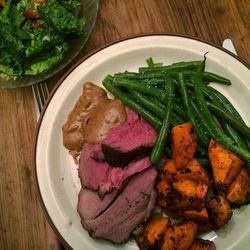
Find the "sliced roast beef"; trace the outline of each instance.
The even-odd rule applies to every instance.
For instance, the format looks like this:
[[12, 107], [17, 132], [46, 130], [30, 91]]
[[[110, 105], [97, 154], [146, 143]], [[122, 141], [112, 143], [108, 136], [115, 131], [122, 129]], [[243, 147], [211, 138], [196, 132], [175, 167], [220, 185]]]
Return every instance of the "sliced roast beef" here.
[[[157, 174], [155, 168], [151, 167], [138, 174], [134, 175], [129, 179], [124, 188], [120, 193], [107, 207], [107, 201], [100, 199], [97, 193], [94, 199], [97, 205], [92, 204], [87, 206], [80, 203], [87, 201], [81, 198], [82, 195], [79, 196], [78, 210], [81, 220], [83, 226], [93, 238], [101, 238], [117, 243], [127, 242], [131, 233], [137, 225], [147, 219], [154, 208], [156, 197], [156, 193], [154, 189], [154, 185]], [[92, 209], [93, 206], [96, 211], [92, 214], [90, 216], [88, 210]], [[92, 192], [91, 196], [95, 194]], [[99, 212], [97, 211], [99, 206]]]
[[126, 114], [127, 118], [126, 120], [129, 124], [130, 123], [137, 121], [139, 118], [140, 120], [140, 118], [139, 114], [134, 111], [131, 109], [127, 107], [125, 107]]
[[148, 157], [133, 162], [124, 168], [113, 168], [109, 163], [102, 161], [98, 161], [92, 156], [100, 153], [101, 149], [100, 144], [93, 145], [85, 143], [83, 147], [80, 159], [79, 170], [79, 175], [81, 182], [82, 186], [99, 192], [100, 195], [105, 195], [103, 194], [110, 192], [114, 188], [119, 190], [122, 186], [125, 180], [136, 173], [140, 172], [147, 168], [151, 167], [151, 163]]
[[110, 171], [108, 179], [106, 183], [101, 186], [100, 185], [99, 193], [101, 196], [105, 194], [114, 188], [118, 190], [122, 188], [123, 183], [130, 177], [137, 173], [139, 173], [144, 170], [148, 168], [152, 165], [150, 160], [148, 156], [144, 158], [135, 162], [130, 163], [127, 167], [123, 168], [114, 168]]
[[150, 154], [152, 147], [146, 146], [142, 146], [134, 149], [130, 151], [125, 151], [125, 152], [112, 147], [106, 144], [102, 144], [101, 146], [103, 155], [103, 159], [109, 163], [111, 165], [115, 167], [120, 167], [122, 168], [128, 165], [130, 162], [138, 160]]
[[109, 177], [110, 172], [113, 168], [106, 162], [102, 162], [95, 160], [92, 156], [100, 153], [101, 152], [101, 148], [100, 144], [98, 144], [94, 145], [85, 143], [82, 149], [82, 150], [79, 163], [79, 176], [81, 183], [83, 187], [87, 187], [93, 190], [98, 190], [102, 185], [106, 184]]
[[128, 117], [127, 122], [112, 129], [105, 139], [101, 142], [102, 146], [102, 151], [104, 158], [110, 165], [115, 166], [123, 167], [128, 165], [131, 161], [140, 159], [144, 157], [150, 153], [151, 149], [154, 144], [156, 140], [157, 134], [154, 128], [147, 122], [141, 118], [136, 119], [135, 120], [133, 116], [132, 122]]
[[90, 220], [94, 219], [99, 215], [112, 203], [119, 193], [119, 191], [118, 190], [114, 190], [103, 197], [101, 198], [98, 194], [98, 193], [92, 190], [86, 188], [82, 188], [79, 193], [78, 198], [79, 201], [77, 206], [77, 210], [81, 217], [85, 219], [86, 220]]

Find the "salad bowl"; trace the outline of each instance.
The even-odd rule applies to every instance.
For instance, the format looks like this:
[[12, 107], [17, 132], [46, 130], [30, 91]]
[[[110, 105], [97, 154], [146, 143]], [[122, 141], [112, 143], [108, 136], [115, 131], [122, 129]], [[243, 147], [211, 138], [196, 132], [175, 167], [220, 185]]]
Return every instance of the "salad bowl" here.
[[[56, 57], [46, 55], [52, 49], [48, 48], [44, 53], [43, 50], [37, 54], [26, 59], [23, 64], [29, 64], [31, 59], [35, 61], [36, 67], [24, 71], [24, 75], [10, 77], [4, 73], [6, 66], [8, 67], [8, 63], [4, 65], [0, 63], [0, 88], [14, 88], [23, 87], [35, 84], [39, 82], [42, 82], [56, 74], [62, 70], [72, 62], [84, 47], [95, 25], [99, 7], [99, 0], [83, 0], [74, 2], [77, 4], [75, 9], [74, 14], [80, 22], [79, 29], [73, 33], [67, 34], [67, 29], [65, 32], [66, 35], [60, 43], [56, 40]], [[39, 22], [34, 22], [32, 26], [26, 25], [33, 19], [32, 12], [28, 6], [21, 6], [26, 2], [21, 0], [16, 7], [17, 11], [21, 8], [25, 8], [25, 11], [18, 14], [15, 19], [18, 23], [18, 17], [28, 20], [21, 23], [22, 27], [18, 32], [22, 40], [25, 41], [23, 36], [28, 34], [32, 37], [37, 35], [37, 38], [31, 41], [31, 48], [24, 48], [26, 57], [28, 54], [32, 54], [32, 50], [47, 39], [49, 41], [56, 39], [54, 33], [50, 36], [51, 27], [48, 25], [45, 36], [41, 36], [41, 41], [39, 40]], [[0, 52], [10, 57], [13, 57], [13, 45], [8, 54], [8, 48], [0, 48]], [[50, 13], [52, 17], [56, 15], [61, 11], [60, 7], [57, 11], [55, 8]], [[66, 18], [60, 23], [64, 23], [64, 28], [71, 25], [74, 26], [74, 24], [70, 24]], [[51, 5], [55, 3], [59, 6], [58, 1], [51, 1]], [[49, 60], [46, 61], [47, 65], [45, 65], [43, 59], [47, 57]], [[8, 29], [4, 30], [8, 36]], [[67, 10], [70, 14], [70, 5]], [[56, 64], [51, 60], [55, 58]], [[0, 17], [0, 21], [5, 19]], [[42, 70], [44, 66], [47, 70]], [[44, 13], [47, 15], [48, 10]], [[31, 27], [29, 30], [26, 26]], [[10, 12], [10, 16], [14, 16]], [[41, 22], [43, 26], [43, 18]], [[56, 60], [59, 56], [60, 60]], [[51, 67], [47, 64], [52, 64]], [[74, 1], [67, 1], [71, 3]], [[8, 8], [5, 5], [4, 8]], [[55, 27], [52, 25], [54, 30]], [[52, 8], [50, 7], [46, 9]]]

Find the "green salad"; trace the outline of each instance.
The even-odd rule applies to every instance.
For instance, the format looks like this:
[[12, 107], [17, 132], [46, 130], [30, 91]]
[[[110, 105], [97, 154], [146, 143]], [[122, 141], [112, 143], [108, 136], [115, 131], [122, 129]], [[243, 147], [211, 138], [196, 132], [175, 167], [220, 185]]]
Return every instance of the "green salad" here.
[[36, 75], [47, 71], [63, 59], [65, 53], [68, 49], [68, 44], [69, 38], [82, 35], [86, 21], [84, 17], [78, 18], [75, 14], [80, 6], [82, 1], [78, 0], [0, 0], [0, 78], [9, 79], [15, 79], [20, 78], [26, 75]]

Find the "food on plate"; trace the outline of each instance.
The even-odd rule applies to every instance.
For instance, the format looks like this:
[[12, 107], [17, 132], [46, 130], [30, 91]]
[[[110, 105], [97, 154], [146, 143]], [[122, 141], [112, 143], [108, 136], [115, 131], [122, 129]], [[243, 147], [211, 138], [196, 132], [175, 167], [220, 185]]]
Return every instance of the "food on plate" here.
[[99, 195], [101, 196], [109, 192], [114, 188], [121, 189], [123, 184], [125, 180], [136, 173], [140, 172], [148, 168], [152, 165], [148, 156], [141, 159], [133, 161], [123, 168], [111, 165], [104, 160], [100, 160], [95, 158], [95, 153], [99, 153], [101, 150], [100, 144], [94, 145], [88, 144], [84, 144], [80, 158], [79, 169], [79, 175], [81, 182], [82, 186], [93, 190], [98, 191]]
[[189, 219], [197, 223], [198, 225], [198, 231], [199, 229], [199, 225], [208, 225], [209, 223], [209, 219], [208, 212], [206, 207], [201, 208], [203, 209], [197, 210], [182, 210], [178, 211], [178, 215], [182, 216], [184, 218]]
[[209, 157], [213, 173], [214, 180], [217, 188], [219, 192], [227, 193], [226, 192], [227, 190], [230, 185], [240, 172], [243, 166], [243, 161], [237, 156], [212, 139], [209, 144]]
[[[158, 198], [158, 203], [160, 206], [172, 211], [195, 210], [199, 211], [203, 209], [205, 205], [208, 189], [211, 184], [208, 174], [203, 168], [197, 160], [193, 158], [195, 151], [190, 155], [190, 151], [186, 150], [186, 147], [180, 147], [181, 150], [180, 155], [184, 155], [183, 151], [187, 151], [187, 155], [189, 160], [186, 165], [179, 168], [176, 167], [174, 159], [167, 159], [162, 171], [159, 182], [155, 185], [159, 193]], [[185, 137], [181, 140], [183, 145], [191, 145], [192, 149], [196, 142], [196, 137], [190, 144], [190, 133], [184, 133]], [[180, 129], [185, 128], [186, 124], [182, 125], [184, 126], [178, 125], [177, 128]], [[176, 147], [176, 144], [173, 143], [173, 135], [172, 137], [172, 147]], [[176, 127], [173, 127], [171, 132], [176, 131]], [[189, 126], [188, 131], [193, 126]], [[174, 152], [173, 148], [171, 152]], [[191, 134], [192, 137], [193, 130]], [[173, 157], [175, 156], [173, 153]]]
[[192, 209], [199, 210], [203, 208], [204, 206], [205, 201], [208, 189], [207, 185], [198, 181], [195, 181], [191, 179], [188, 178], [186, 179], [177, 180], [171, 184], [171, 189], [170, 191], [164, 199], [165, 203], [164, 203], [163, 207], [167, 208], [170, 210], [175, 210]]
[[233, 182], [232, 182], [227, 191], [226, 198], [230, 203], [233, 206], [239, 206], [249, 202], [250, 200], [250, 177], [247, 171], [246, 171], [243, 167], [241, 171], [238, 175]]
[[195, 155], [197, 145], [196, 144], [197, 142], [195, 133], [191, 122], [187, 122], [187, 123], [179, 125], [173, 127], [171, 135], [172, 151], [172, 155], [174, 162], [176, 168], [179, 169], [185, 167], [190, 161], [190, 160], [194, 158], [194, 153]]
[[130, 109], [125, 107], [118, 99], [108, 99], [105, 91], [99, 87], [88, 82], [83, 84], [83, 92], [81, 96], [78, 100], [69, 114], [67, 120], [62, 129], [63, 133], [63, 141], [66, 148], [80, 152], [79, 167], [79, 176], [82, 187], [79, 193], [79, 198], [77, 210], [80, 216], [83, 227], [87, 229], [90, 235], [94, 238], [102, 238], [117, 243], [121, 243], [128, 240], [132, 231], [136, 228], [138, 224], [147, 220], [155, 206], [156, 196], [156, 192], [154, 188], [157, 172], [150, 160], [149, 155], [157, 136], [155, 129], [139, 115]]
[[232, 211], [229, 203], [225, 197], [220, 195], [219, 195], [212, 198], [207, 202], [206, 206], [210, 215], [210, 220], [212, 224], [215, 228], [219, 228], [223, 226], [231, 219], [232, 215]]
[[164, 233], [171, 225], [170, 219], [166, 217], [161, 217], [150, 220], [149, 222], [148, 222], [142, 234], [138, 236], [140, 246], [143, 248], [143, 247], [148, 248], [158, 249], [161, 245], [163, 240]]
[[[123, 124], [114, 128], [101, 143], [103, 158], [110, 164], [114, 166], [118, 166], [123, 167], [127, 166], [132, 160], [143, 158], [144, 156], [149, 155], [156, 140], [157, 134], [154, 128], [147, 122], [136, 114], [130, 114], [134, 111], [127, 109], [127, 122]], [[129, 111], [130, 115], [128, 115]]]
[[190, 250], [215, 250], [216, 248], [214, 242], [210, 241], [197, 238], [193, 241], [193, 243], [190, 248]]
[[103, 82], [104, 87], [116, 98], [109, 99], [105, 91], [92, 83], [84, 83], [83, 92], [70, 113], [63, 127], [63, 141], [66, 148], [79, 154], [79, 166], [78, 173], [81, 185], [77, 208], [83, 226], [92, 238], [109, 240], [114, 243], [123, 243], [128, 241], [133, 234], [140, 249], [178, 250], [201, 249], [217, 249], [212, 241], [200, 239], [200, 234], [221, 228], [229, 222], [233, 214], [232, 208], [247, 204], [250, 200], [250, 153], [248, 145], [250, 130], [234, 107], [220, 92], [209, 86], [210, 81], [221, 84], [232, 85], [228, 79], [205, 70], [206, 57], [203, 61], [181, 62], [166, 66], [155, 62], [150, 57], [147, 61], [148, 67], [140, 67], [138, 72], [124, 72], [106, 76]]
[[1, 36], [0, 41], [1, 45], [0, 56], [0, 78], [11, 79], [21, 78], [26, 75], [37, 75], [46, 72], [63, 59], [65, 52], [69, 49], [68, 43], [69, 39], [73, 36], [77, 37], [83, 33], [86, 21], [84, 17], [79, 18], [74, 14], [74, 10], [80, 6], [81, 1], [77, 0], [68, 1], [66, 0], [61, 1], [57, 0], [7, 0], [0, 2], [0, 8], [2, 7], [0, 14], [0, 30]]
[[114, 127], [125, 122], [126, 118], [125, 107], [120, 101], [116, 99], [114, 100], [108, 99], [106, 92], [104, 90], [90, 82], [86, 82], [83, 86], [83, 90], [82, 94], [78, 99], [73, 108], [69, 114], [67, 120], [63, 126], [62, 133], [63, 131], [63, 143], [66, 148], [70, 150], [74, 150], [80, 152], [84, 143], [85, 142], [94, 144], [99, 142], [104, 139], [110, 130]]
[[[103, 209], [102, 201], [98, 195], [98, 193], [95, 193], [96, 197], [95, 199], [99, 200], [97, 203], [98, 208], [100, 209], [98, 214], [89, 218], [84, 217], [84, 213], [91, 209], [90, 204], [91, 204], [96, 208], [92, 201], [85, 200], [84, 193], [79, 196], [78, 209], [83, 227], [87, 229], [91, 237], [109, 240], [115, 243], [121, 243], [126, 242], [129, 238], [131, 233], [138, 224], [146, 220], [150, 215], [155, 205], [156, 193], [154, 189], [154, 182], [157, 174], [155, 168], [152, 167], [132, 176], [125, 185], [123, 189], [115, 195], [114, 199]], [[86, 203], [87, 201], [89, 205], [87, 207]], [[79, 208], [83, 203], [83, 207]]]
[[[230, 80], [210, 72], [205, 71], [206, 59], [206, 55], [203, 61], [180, 62], [169, 65], [150, 64], [148, 67], [143, 67], [139, 68], [139, 72], [129, 72], [117, 73], [113, 75], [107, 75], [103, 81], [104, 87], [127, 106], [139, 113], [146, 120], [154, 126], [157, 131], [160, 131], [166, 107], [167, 99], [166, 87], [170, 81], [175, 83], [177, 93], [174, 104], [174, 114], [170, 122], [171, 125], [178, 125], [187, 122], [191, 122], [198, 140], [197, 151], [201, 159], [207, 158], [207, 149], [210, 139], [212, 138], [219, 143], [245, 160], [247, 169], [250, 161], [250, 152], [248, 146], [245, 142], [245, 138], [241, 140], [243, 136], [250, 139], [250, 128], [239, 118], [239, 114], [227, 99], [223, 95], [223, 99], [227, 103], [226, 107], [217, 101], [215, 101], [214, 95], [221, 99], [221, 94], [218, 95], [217, 91], [212, 87], [207, 85], [211, 82], [216, 82], [220, 84], [231, 85]], [[233, 134], [227, 131], [225, 132], [217, 121], [222, 120], [237, 131]], [[167, 153], [171, 156], [171, 151]], [[216, 122], [214, 117], [218, 118]]]
[[[173, 230], [174, 234], [173, 235], [174, 239], [173, 244], [174, 242], [174, 249], [178, 249], [183, 250], [188, 249], [191, 245], [197, 233], [197, 224], [192, 221], [183, 221], [173, 226]], [[166, 240], [164, 237], [163, 246], [164, 246], [164, 241]], [[162, 247], [163, 250], [165, 248], [163, 247]]]
[[207, 185], [209, 187], [213, 186], [212, 185], [212, 183], [208, 173], [200, 163], [197, 159], [194, 158], [188, 162], [186, 166], [178, 170], [178, 174], [174, 177], [177, 179], [181, 179], [187, 177], [191, 179], [200, 181]]
[[172, 224], [168, 218], [164, 217], [161, 217], [150, 220], [145, 228], [138, 237], [138, 244], [141, 249], [156, 249], [167, 250], [178, 249], [182, 250], [189, 249], [193, 242], [195, 238], [197, 231], [197, 224], [191, 221], [183, 221], [179, 223]]
[[85, 143], [83, 146], [79, 164], [79, 175], [82, 185], [91, 189], [98, 191], [100, 195], [102, 195], [112, 190], [113, 188], [120, 189], [124, 181], [132, 175], [145, 169], [152, 165], [148, 156], [156, 138], [156, 133], [153, 127], [142, 119], [136, 113], [131, 110], [127, 109], [127, 121], [123, 124], [117, 126], [111, 130], [109, 134], [98, 144], [93, 144]]

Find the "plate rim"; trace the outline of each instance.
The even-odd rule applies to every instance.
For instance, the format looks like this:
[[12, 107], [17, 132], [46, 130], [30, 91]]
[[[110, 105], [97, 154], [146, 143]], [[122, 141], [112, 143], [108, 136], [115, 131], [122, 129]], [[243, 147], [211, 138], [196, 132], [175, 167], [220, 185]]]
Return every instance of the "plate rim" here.
[[38, 139], [39, 133], [43, 118], [50, 103], [57, 90], [72, 71], [89, 58], [101, 51], [118, 43], [138, 38], [154, 36], [159, 36], [172, 37], [183, 38], [200, 42], [207, 44], [228, 54], [238, 61], [250, 71], [250, 65], [244, 60], [230, 51], [211, 42], [209, 42], [201, 38], [196, 37], [183, 34], [172, 33], [158, 32], [150, 32], [148, 33], [144, 33], [133, 35], [127, 36], [116, 40], [103, 45], [89, 53], [84, 56], [72, 65], [61, 77], [56, 84], [49, 96], [47, 100], [39, 117], [36, 128], [35, 135], [33, 142], [33, 168], [35, 179], [35, 186], [36, 194], [43, 212], [45, 218], [53, 230], [56, 234], [61, 243], [68, 249], [73, 249], [60, 233], [49, 214], [46, 207], [39, 187], [37, 170], [36, 159]]

